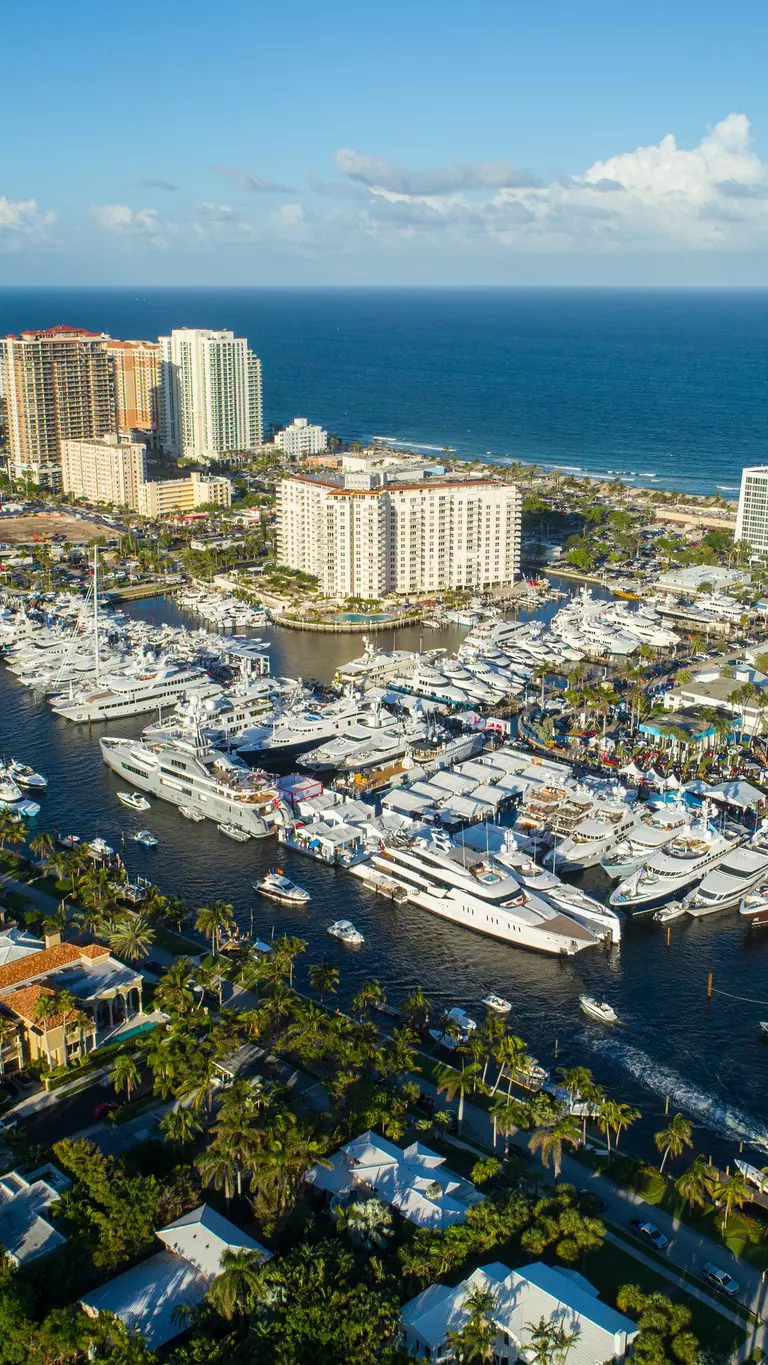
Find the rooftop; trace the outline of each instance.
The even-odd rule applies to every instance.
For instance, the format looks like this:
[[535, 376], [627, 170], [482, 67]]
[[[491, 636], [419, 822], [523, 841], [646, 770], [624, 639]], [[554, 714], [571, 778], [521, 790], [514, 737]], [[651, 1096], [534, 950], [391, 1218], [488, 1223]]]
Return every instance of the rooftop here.
[[0, 968], [0, 994], [17, 985], [62, 969], [68, 965], [81, 962], [92, 962], [111, 955], [108, 947], [96, 944], [76, 945], [63, 943], [31, 953], [10, 962]]
[[16, 1265], [24, 1264], [64, 1244], [66, 1239], [45, 1216], [46, 1212], [60, 1197], [60, 1191], [69, 1185], [67, 1178], [54, 1167], [45, 1167], [28, 1178], [13, 1170], [0, 1178], [0, 1245]]

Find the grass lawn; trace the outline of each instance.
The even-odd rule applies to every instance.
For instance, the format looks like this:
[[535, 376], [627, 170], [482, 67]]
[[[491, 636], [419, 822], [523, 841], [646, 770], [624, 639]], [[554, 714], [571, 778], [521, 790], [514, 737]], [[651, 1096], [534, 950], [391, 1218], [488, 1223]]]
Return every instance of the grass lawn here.
[[685, 1304], [692, 1312], [692, 1329], [701, 1342], [709, 1347], [729, 1354], [746, 1341], [746, 1329], [742, 1329], [688, 1294], [614, 1244], [606, 1243], [601, 1249], [586, 1256], [584, 1273], [599, 1291], [602, 1298], [615, 1306], [617, 1289], [626, 1284], [637, 1284], [646, 1292], [661, 1292], [674, 1301]]
[[718, 1209], [692, 1210], [680, 1197], [672, 1184], [664, 1179], [658, 1172], [650, 1174], [639, 1191], [644, 1199], [717, 1243], [724, 1242], [731, 1252], [759, 1270], [768, 1269], [768, 1242], [765, 1237], [755, 1242], [757, 1231], [751, 1224], [753, 1220], [743, 1218], [737, 1210], [729, 1216], [726, 1238], [721, 1234], [722, 1214]]
[[155, 943], [176, 956], [198, 956], [205, 951], [204, 946], [188, 938], [165, 926], [159, 926], [155, 932]]

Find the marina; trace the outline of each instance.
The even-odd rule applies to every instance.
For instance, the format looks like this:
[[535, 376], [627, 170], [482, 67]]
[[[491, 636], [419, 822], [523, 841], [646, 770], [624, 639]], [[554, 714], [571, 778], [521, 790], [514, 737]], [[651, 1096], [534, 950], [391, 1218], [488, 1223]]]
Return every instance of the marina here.
[[[305, 857], [285, 841], [279, 845], [286, 875], [311, 894], [314, 913], [283, 903], [279, 909], [250, 888], [274, 867], [276, 843], [269, 836], [242, 844], [220, 838], [212, 821], [200, 821], [181, 795], [179, 805], [155, 800], [151, 820], [162, 853], [153, 855], [152, 878], [164, 892], [182, 893], [192, 905], [204, 904], [213, 893], [234, 903], [238, 925], [268, 942], [275, 929], [307, 938], [315, 955], [340, 953], [340, 1003], [349, 1000], [366, 976], [379, 976], [393, 1008], [419, 983], [438, 1007], [482, 1011], [489, 983], [510, 1008], [512, 1030], [530, 1038], [546, 1065], [591, 1065], [597, 1077], [643, 1108], [650, 1132], [666, 1101], [683, 1106], [716, 1137], [768, 1143], [768, 1106], [760, 1080], [759, 1006], [744, 1006], [726, 996], [707, 1001], [704, 988], [707, 972], [713, 970], [723, 991], [763, 1000], [767, 936], [745, 930], [745, 919], [736, 913], [711, 916], [694, 924], [686, 915], [674, 929], [670, 947], [650, 916], [619, 921], [621, 948], [604, 951], [598, 921], [592, 925], [596, 949], [567, 956], [527, 952], [466, 929], [413, 903], [390, 872], [380, 871], [380, 886], [346, 872], [336, 859]], [[48, 777], [44, 827], [101, 843], [95, 854], [121, 846], [127, 813], [116, 798], [117, 790], [139, 786], [135, 777], [123, 782], [101, 761], [99, 739], [115, 733], [70, 726], [4, 669], [0, 669], [2, 746]], [[360, 653], [360, 637], [306, 636], [271, 627], [265, 636], [275, 677], [331, 677]], [[478, 840], [475, 861], [485, 858], [485, 829], [535, 895], [537, 879], [553, 875], [530, 861], [523, 836], [505, 851], [505, 827], [480, 823], [465, 830], [462, 837]], [[612, 883], [598, 864], [561, 883], [561, 894], [605, 914]], [[585, 993], [600, 999], [607, 994], [627, 1027], [621, 1037], [595, 1029], [584, 1021], [578, 997]], [[174, 603], [155, 599], [131, 605], [131, 617], [156, 630], [190, 625]], [[350, 955], [325, 932], [341, 913], [365, 936], [363, 956]], [[383, 649], [419, 650], [418, 629], [377, 637]], [[132, 883], [146, 867], [146, 852], [129, 844], [124, 853]], [[439, 646], [456, 655], [467, 631], [454, 625], [439, 635]], [[744, 1041], [725, 1071], [715, 1061], [735, 1030]], [[140, 741], [146, 717], [124, 720], [115, 736]], [[744, 1028], [744, 1010], [755, 1013], [754, 1029]], [[674, 1041], [675, 1068], [669, 1067], [670, 1040]]]

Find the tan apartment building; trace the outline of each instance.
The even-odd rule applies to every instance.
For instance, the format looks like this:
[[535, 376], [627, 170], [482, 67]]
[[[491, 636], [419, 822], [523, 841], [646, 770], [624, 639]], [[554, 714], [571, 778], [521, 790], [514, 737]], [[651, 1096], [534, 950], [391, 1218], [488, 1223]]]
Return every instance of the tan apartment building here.
[[317, 576], [325, 593], [338, 598], [357, 596], [376, 599], [387, 593], [437, 592], [457, 588], [484, 588], [513, 584], [519, 572], [521, 501], [518, 489], [491, 479], [441, 478], [411, 483], [373, 484], [368, 474], [348, 474], [344, 481], [303, 476], [282, 480], [278, 488], [277, 546], [279, 563]]
[[6, 399], [10, 454], [14, 475], [59, 486], [62, 440], [99, 437], [118, 430], [118, 424], [113, 361], [108, 351], [108, 337], [69, 326], [57, 326], [46, 330], [25, 332], [19, 336], [9, 335], [0, 342], [0, 363], [3, 369], [3, 383]]
[[114, 364], [118, 429], [122, 432], [144, 431], [153, 434], [158, 428], [158, 397], [160, 369], [160, 347], [158, 342], [136, 340], [122, 341], [110, 339], [106, 345]]
[[62, 473], [62, 486], [65, 493], [97, 503], [106, 503], [138, 509], [140, 488], [146, 483], [146, 446], [140, 442], [135, 442], [127, 435], [109, 435], [100, 439], [78, 440], [65, 439], [61, 445]]
[[232, 486], [227, 478], [199, 473], [195, 471], [188, 478], [145, 483], [140, 487], [138, 509], [142, 515], [155, 519], [177, 512], [192, 511], [206, 503], [228, 508], [231, 504]]

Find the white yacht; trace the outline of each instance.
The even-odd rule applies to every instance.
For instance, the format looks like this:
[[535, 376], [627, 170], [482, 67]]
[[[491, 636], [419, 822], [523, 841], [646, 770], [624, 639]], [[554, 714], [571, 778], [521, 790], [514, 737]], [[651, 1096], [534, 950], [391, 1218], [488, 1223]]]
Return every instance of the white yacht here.
[[0, 808], [9, 808], [22, 800], [22, 791], [7, 767], [0, 765]]
[[340, 773], [351, 773], [395, 763], [404, 757], [409, 750], [427, 738], [428, 724], [419, 716], [401, 719], [383, 712], [374, 710], [349, 726], [345, 733], [303, 755], [299, 765], [313, 771], [336, 770]]
[[705, 876], [701, 883], [684, 897], [683, 906], [686, 912], [696, 919], [738, 905], [752, 888], [768, 874], [768, 855], [750, 847], [737, 847], [731, 851], [719, 865]]
[[613, 1007], [605, 1001], [600, 1001], [589, 995], [583, 994], [578, 997], [583, 1012], [597, 1021], [605, 1023], [618, 1023], [618, 1017]]
[[425, 839], [390, 845], [371, 855], [371, 863], [386, 875], [389, 881], [405, 889], [410, 902], [452, 921], [515, 945], [553, 954], [569, 956], [601, 942], [597, 935], [537, 894], [526, 890], [508, 873], [484, 861], [475, 861], [467, 867], [462, 860], [467, 850], [441, 846]]
[[254, 883], [254, 889], [266, 897], [285, 904], [304, 905], [310, 901], [310, 893], [287, 877], [279, 867], [264, 876], [258, 883]]
[[206, 744], [199, 734], [181, 733], [151, 742], [138, 739], [104, 737], [100, 739], [102, 757], [110, 768], [137, 788], [213, 820], [218, 824], [230, 824], [252, 836], [259, 837], [271, 833], [278, 804], [278, 793], [268, 786], [266, 777]]
[[295, 704], [275, 710], [270, 721], [244, 731], [238, 739], [237, 749], [241, 755], [269, 760], [295, 757], [351, 730], [367, 716], [370, 710], [370, 704], [361, 702], [356, 696], [347, 695], [336, 701], [325, 703], [300, 698]]
[[607, 875], [616, 879], [626, 879], [655, 853], [666, 846], [689, 824], [691, 813], [682, 802], [674, 802], [649, 809], [617, 844], [607, 849], [599, 861]]
[[654, 854], [646, 864], [639, 868], [610, 894], [610, 903], [613, 907], [635, 913], [643, 913], [656, 909], [703, 879], [709, 871], [722, 863], [729, 854], [745, 840], [746, 832], [742, 827], [727, 825], [721, 832], [704, 818], [696, 824], [682, 831], [662, 850]]
[[7, 771], [19, 787], [32, 790], [47, 790], [48, 779], [30, 767], [16, 760], [11, 760], [7, 766]]
[[576, 827], [571, 835], [555, 843], [543, 861], [554, 870], [577, 871], [596, 865], [609, 848], [624, 837], [639, 823], [641, 816], [639, 811], [624, 802], [607, 802], [597, 801], [587, 818]]
[[136, 811], [143, 812], [150, 809], [150, 803], [148, 799], [139, 792], [128, 792], [120, 790], [116, 794], [119, 801], [124, 805]]
[[768, 924], [768, 881], [764, 880], [755, 886], [744, 896], [739, 905], [739, 915], [746, 919], [749, 924], [762, 925]]
[[359, 946], [365, 942], [364, 935], [354, 925], [350, 920], [342, 919], [334, 922], [327, 928], [327, 933], [350, 945]]
[[603, 905], [580, 888], [564, 882], [554, 873], [541, 868], [517, 847], [513, 831], [507, 830], [504, 839], [504, 847], [493, 854], [494, 861], [509, 870], [512, 876], [528, 889], [538, 894], [581, 924], [602, 936], [608, 935], [613, 945], [621, 942], [623, 918], [616, 910], [607, 905]]
[[202, 670], [179, 664], [162, 664], [158, 666], [129, 668], [120, 673], [108, 674], [92, 687], [76, 692], [72, 697], [60, 696], [51, 700], [55, 714], [79, 723], [116, 719], [156, 711], [165, 706], [174, 706], [181, 697], [193, 694], [203, 697], [220, 693], [220, 685]]
[[245, 731], [264, 722], [268, 716], [272, 715], [277, 695], [290, 685], [268, 676], [242, 678], [231, 689], [225, 690], [221, 687], [205, 696], [195, 693], [178, 701], [170, 715], [152, 723], [144, 729], [143, 734], [149, 740], [169, 734], [188, 724], [198, 727], [206, 740], [216, 747], [237, 748], [240, 738]]

